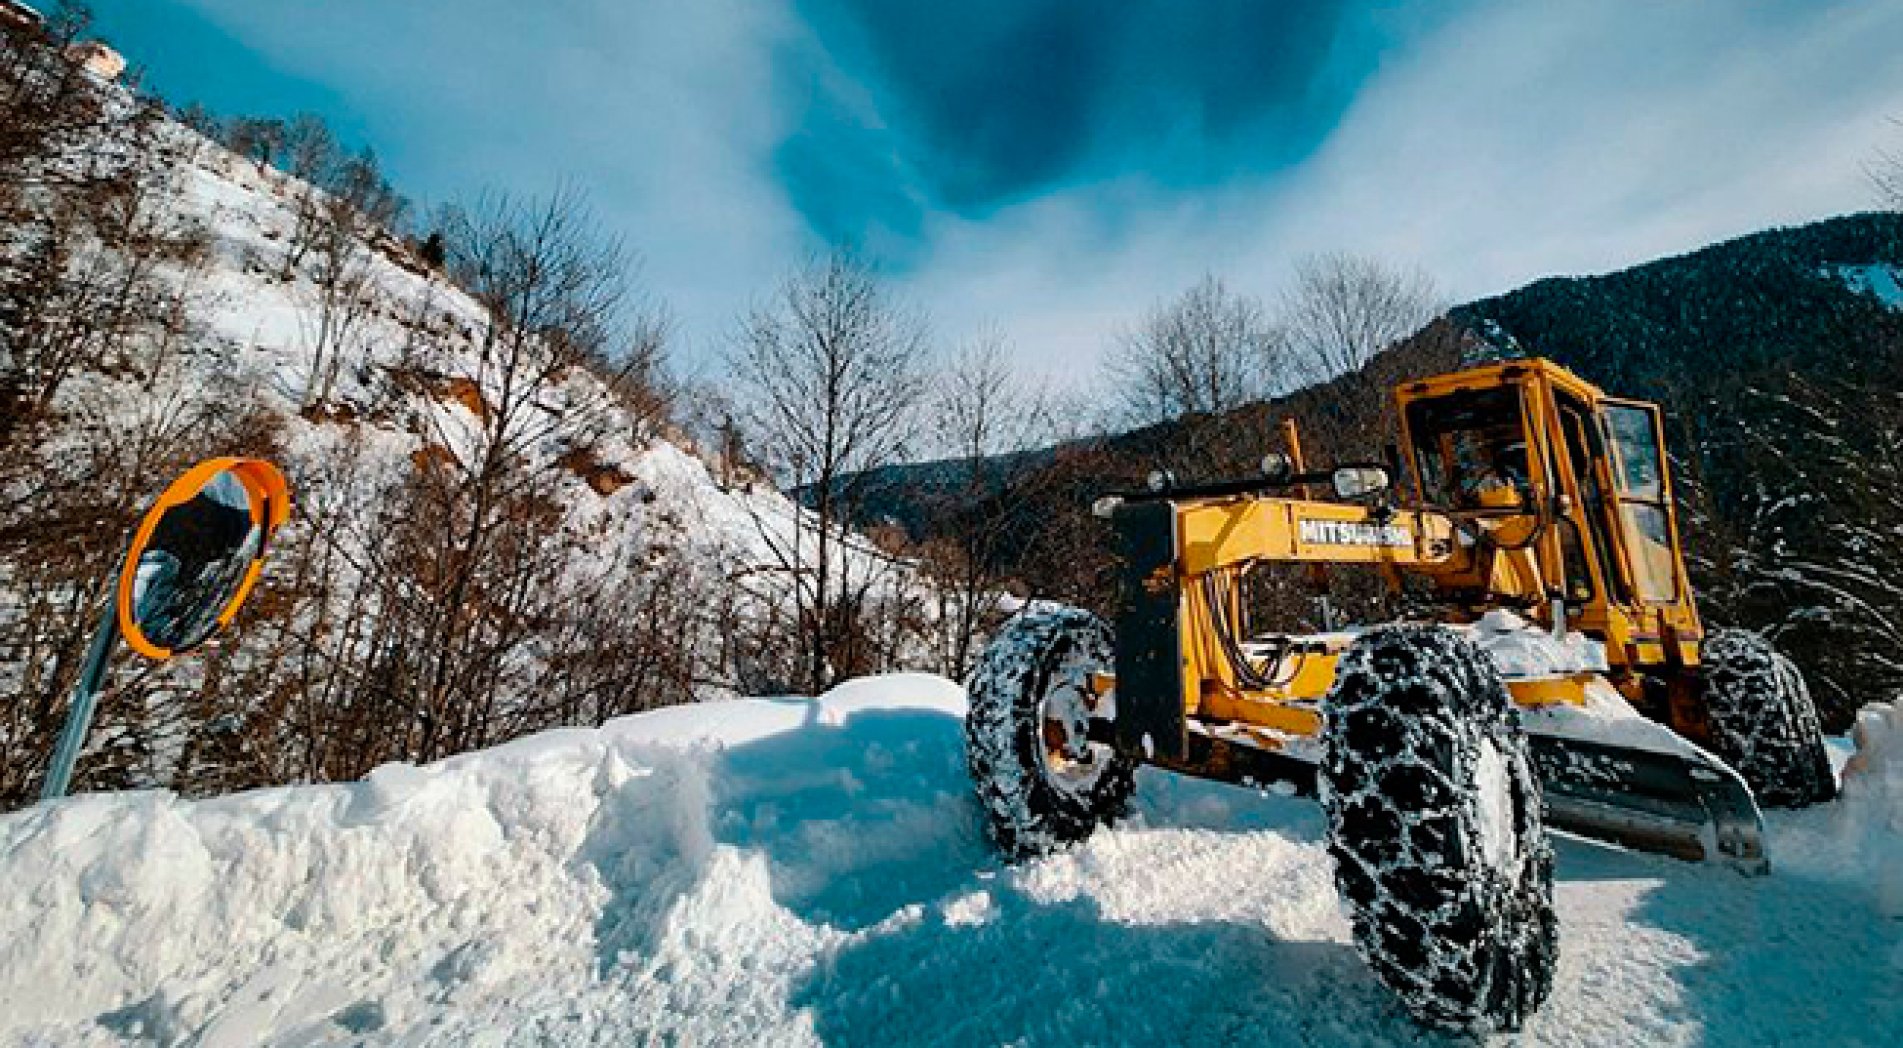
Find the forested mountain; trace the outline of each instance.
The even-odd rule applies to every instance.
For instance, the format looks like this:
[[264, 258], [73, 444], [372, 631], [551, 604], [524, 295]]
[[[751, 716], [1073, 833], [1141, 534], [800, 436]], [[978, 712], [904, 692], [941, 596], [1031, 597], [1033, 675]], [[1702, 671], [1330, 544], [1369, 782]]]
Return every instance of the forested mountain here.
[[1751, 234], [1688, 254], [1601, 276], [1544, 279], [1510, 293], [1456, 307], [1450, 317], [1498, 345], [1552, 358], [1609, 387], [1637, 396], [1682, 397], [1681, 385], [1710, 392], [1728, 382], [1767, 371], [1826, 372], [1874, 361], [1860, 348], [1895, 339], [1901, 315], [1858, 275], [1868, 266], [1903, 266], [1903, 214], [1868, 213]]

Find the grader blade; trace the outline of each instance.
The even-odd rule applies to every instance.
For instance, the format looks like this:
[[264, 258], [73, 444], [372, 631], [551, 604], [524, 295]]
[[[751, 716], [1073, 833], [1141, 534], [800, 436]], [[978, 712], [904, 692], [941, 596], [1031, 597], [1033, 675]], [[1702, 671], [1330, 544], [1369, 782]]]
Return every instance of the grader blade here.
[[1542, 783], [1548, 825], [1639, 850], [1657, 852], [1695, 861], [1724, 862], [1751, 875], [1768, 873], [1762, 818], [1751, 791], [1735, 770], [1693, 746], [1670, 754], [1533, 731], [1528, 734]]

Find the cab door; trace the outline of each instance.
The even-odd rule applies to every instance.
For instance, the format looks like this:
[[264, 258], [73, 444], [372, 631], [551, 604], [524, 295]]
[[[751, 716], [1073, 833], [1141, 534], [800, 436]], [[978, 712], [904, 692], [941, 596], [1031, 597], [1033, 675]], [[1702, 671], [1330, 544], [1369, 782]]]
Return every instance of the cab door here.
[[1634, 594], [1643, 605], [1676, 605], [1686, 592], [1658, 407], [1650, 404], [1609, 398], [1601, 401], [1601, 421], [1610, 453], [1621, 534]]

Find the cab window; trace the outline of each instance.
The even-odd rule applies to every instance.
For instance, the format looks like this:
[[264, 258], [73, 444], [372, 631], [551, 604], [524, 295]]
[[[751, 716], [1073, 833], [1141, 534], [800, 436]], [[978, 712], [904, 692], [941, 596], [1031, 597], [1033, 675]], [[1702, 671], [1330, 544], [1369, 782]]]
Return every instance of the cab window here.
[[1663, 500], [1664, 490], [1658, 435], [1653, 412], [1643, 408], [1614, 405], [1605, 408], [1607, 428], [1618, 457], [1619, 478], [1622, 495], [1659, 502]]
[[1529, 461], [1517, 387], [1504, 387], [1415, 401], [1408, 408], [1408, 422], [1424, 498], [1429, 504], [1461, 508], [1518, 506], [1529, 489]]
[[[1612, 515], [1615, 509], [1603, 495], [1595, 464], [1605, 451], [1598, 429], [1591, 424], [1592, 412], [1582, 401], [1562, 392], [1556, 397], [1570, 466], [1578, 488], [1579, 504], [1574, 512], [1583, 520], [1594, 552], [1598, 575], [1617, 593], [1626, 594], [1623, 573], [1616, 570], [1608, 528], [1618, 526]], [[1581, 575], [1575, 573], [1571, 560], [1576, 556], [1583, 561], [1583, 554], [1575, 554], [1568, 550], [1568, 590], [1577, 590]], [[1569, 532], [1577, 542], [1578, 529], [1576, 525]], [[1589, 584], [1581, 600], [1591, 597]]]
[[1633, 564], [1634, 580], [1642, 600], [1664, 604], [1678, 599], [1677, 561], [1672, 548], [1669, 506], [1666, 501], [1664, 462], [1655, 409], [1633, 405], [1608, 404], [1603, 410], [1606, 435], [1614, 451], [1614, 474], [1618, 488], [1621, 520]]

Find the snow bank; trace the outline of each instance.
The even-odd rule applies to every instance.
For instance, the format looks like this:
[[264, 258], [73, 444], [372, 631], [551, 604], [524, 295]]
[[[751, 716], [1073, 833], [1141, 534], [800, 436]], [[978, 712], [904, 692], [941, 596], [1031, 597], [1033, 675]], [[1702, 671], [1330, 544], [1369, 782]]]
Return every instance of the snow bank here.
[[[1859, 713], [1853, 734], [1857, 750], [1844, 769], [1843, 796], [1836, 814], [1840, 829], [1855, 845], [1860, 866], [1870, 872], [1876, 887], [1879, 907], [1891, 918], [1903, 919], [1903, 701], [1865, 706]], [[1903, 969], [1903, 951], [1896, 958], [1899, 969]]]
[[[84, 796], [0, 818], [0, 1044], [677, 1044], [714, 1045], [1431, 1044], [1354, 954], [1312, 801], [1142, 772], [1136, 818], [1068, 853], [1003, 869], [986, 846], [964, 769], [961, 691], [943, 679], [907, 675], [854, 682], [821, 698], [721, 701], [622, 718], [599, 730], [559, 730], [426, 767], [384, 766], [362, 783], [267, 790], [193, 803], [162, 793]], [[1766, 879], [1558, 838], [1562, 963], [1556, 995], [1521, 1038], [1528, 1044], [1881, 1043], [1899, 1025], [1900, 923], [1877, 912], [1868, 880], [1827, 846], [1880, 810], [1895, 814], [1896, 722], [1889, 713], [1843, 807], [1772, 815], [1777, 872]]]
[[[489, 1021], [509, 1027], [519, 984], [587, 985], [625, 949], [656, 946], [671, 901], [715, 865], [725, 893], [780, 877], [779, 892], [821, 908], [849, 909], [858, 899], [836, 877], [859, 865], [943, 852], [931, 840], [947, 833], [969, 839], [964, 795], [949, 790], [963, 692], [939, 678], [904, 676], [846, 686], [819, 700], [743, 700], [677, 708], [611, 722], [605, 729], [555, 731], [427, 767], [385, 765], [358, 784], [263, 790], [193, 804], [161, 792], [79, 797], [0, 819], [0, 996], [0, 1044], [38, 1035], [59, 1041], [122, 1037], [232, 1045], [364, 1036], [420, 1027], [445, 1006], [494, 1012]], [[771, 913], [772, 895], [762, 891], [693, 933], [753, 935], [774, 925], [803, 952], [817, 947], [827, 933]], [[785, 818], [784, 869], [743, 848], [719, 847], [774, 834]], [[862, 807], [851, 800], [871, 785], [879, 795]]]

